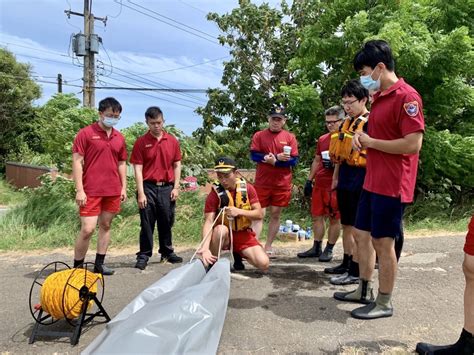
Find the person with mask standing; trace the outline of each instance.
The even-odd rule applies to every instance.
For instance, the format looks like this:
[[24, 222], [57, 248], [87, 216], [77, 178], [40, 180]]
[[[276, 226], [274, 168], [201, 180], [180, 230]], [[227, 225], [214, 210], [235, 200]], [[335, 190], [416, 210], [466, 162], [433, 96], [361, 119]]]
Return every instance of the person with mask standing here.
[[[250, 150], [252, 160], [257, 163], [255, 183], [255, 188], [257, 192], [258, 198], [265, 214], [266, 208], [269, 207], [270, 211], [270, 218], [267, 238], [265, 246], [265, 250], [270, 257], [274, 257], [272, 246], [273, 241], [279, 229], [281, 212], [284, 207], [288, 206], [291, 197], [292, 175], [292, 168], [298, 163], [298, 145], [295, 136], [291, 133], [283, 129], [287, 119], [284, 107], [277, 105], [270, 110], [268, 117], [268, 128], [255, 133], [252, 139]], [[263, 219], [254, 221], [252, 227], [259, 239], [263, 225]]]
[[353, 148], [359, 151], [367, 149], [366, 175], [358, 206], [354, 232], [357, 240], [371, 239], [379, 261], [379, 288], [377, 298], [373, 300], [371, 280], [373, 270], [369, 265], [375, 264], [375, 253], [363, 255], [365, 249], [359, 249], [360, 280], [358, 289], [351, 292], [335, 292], [334, 297], [339, 300], [363, 303], [367, 305], [351, 311], [351, 316], [360, 319], [373, 319], [393, 316], [392, 296], [397, 272], [397, 259], [394, 246], [395, 240], [400, 234], [400, 227], [405, 205], [413, 201], [419, 156], [423, 138], [424, 122], [422, 99], [416, 90], [395, 74], [395, 65], [390, 46], [384, 40], [372, 40], [365, 43], [361, 50], [354, 57], [354, 69], [359, 73], [361, 84], [367, 89], [376, 91], [369, 118], [368, 132], [357, 132], [353, 139]]
[[159, 107], [153, 106], [146, 109], [145, 118], [149, 130], [146, 134], [138, 138], [133, 147], [130, 161], [134, 167], [137, 190], [137, 200], [140, 214], [141, 228], [139, 240], [140, 244], [135, 267], [141, 270], [145, 269], [153, 251], [153, 237], [155, 224], [158, 230], [159, 250], [162, 262], [181, 263], [183, 259], [175, 254], [172, 244], [172, 228], [174, 221], [176, 201], [178, 197], [181, 174], [181, 152], [178, 140], [172, 135], [166, 132], [163, 128], [165, 122], [163, 113]]
[[98, 223], [99, 227], [94, 271], [106, 275], [112, 275], [115, 271], [104, 265], [105, 258], [110, 240], [110, 233], [111, 223], [114, 217], [120, 210], [120, 203], [125, 201], [127, 197], [126, 190], [126, 164], [127, 156], [125, 140], [122, 134], [112, 127], [119, 123], [122, 105], [114, 98], [108, 97], [99, 102], [99, 121], [80, 130], [75, 138], [72, 149], [73, 155], [72, 171], [76, 190], [76, 202], [79, 207], [79, 211], [81, 222], [81, 228], [75, 244], [74, 257], [74, 267], [78, 267], [84, 262], [91, 238]]

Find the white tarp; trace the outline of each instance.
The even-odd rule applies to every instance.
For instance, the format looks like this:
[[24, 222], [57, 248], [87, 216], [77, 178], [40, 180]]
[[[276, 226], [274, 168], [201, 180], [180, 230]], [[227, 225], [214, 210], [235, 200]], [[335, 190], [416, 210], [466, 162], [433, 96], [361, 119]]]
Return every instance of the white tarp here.
[[146, 353], [161, 354], [216, 354], [224, 322], [229, 297], [230, 283], [230, 264], [228, 259], [222, 258], [206, 273], [200, 259], [171, 271], [161, 279], [146, 289], [113, 319], [106, 326], [102, 332], [81, 354], [131, 353], [142, 354]]

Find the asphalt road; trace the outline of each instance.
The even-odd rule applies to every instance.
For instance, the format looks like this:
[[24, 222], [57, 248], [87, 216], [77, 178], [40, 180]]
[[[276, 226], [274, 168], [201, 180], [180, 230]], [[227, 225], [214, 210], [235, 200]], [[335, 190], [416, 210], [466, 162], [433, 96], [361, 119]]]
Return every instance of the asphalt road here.
[[[263, 275], [250, 268], [236, 276], [232, 276], [229, 304], [219, 347], [220, 354], [284, 354], [288, 353], [311, 354], [359, 354], [368, 353], [403, 354], [412, 352], [416, 343], [421, 340], [442, 343], [456, 341], [462, 327], [462, 298], [464, 283], [462, 267], [464, 236], [407, 239], [401, 261], [394, 296], [395, 315], [390, 318], [368, 321], [352, 319], [348, 313], [358, 305], [340, 303], [332, 298], [332, 293], [345, 288], [332, 286], [322, 269], [329, 265], [310, 260], [300, 260], [295, 257], [297, 251], [310, 246], [310, 241], [278, 248], [278, 258], [272, 261], [270, 273]], [[59, 252], [41, 252], [24, 255], [17, 253], [0, 253], [0, 270], [1, 280], [0, 295], [3, 302], [0, 312], [0, 352], [17, 354], [36, 353], [48, 354], [59, 353], [76, 354], [86, 347], [104, 328], [104, 324], [93, 324], [85, 329], [77, 346], [71, 346], [67, 338], [52, 338], [41, 337], [33, 344], [27, 344], [34, 322], [29, 310], [29, 291], [38, 270], [50, 262], [58, 260], [69, 263], [72, 251], [63, 250]], [[108, 265], [117, 269], [116, 275], [106, 277], [103, 305], [112, 318], [145, 288], [176, 266], [158, 263], [157, 257], [144, 272], [133, 268], [135, 257], [132, 252], [112, 251]], [[52, 330], [67, 330], [68, 324], [62, 321], [50, 326]], [[336, 249], [334, 265], [340, 261], [343, 246], [338, 242]], [[186, 250], [179, 253], [189, 260], [192, 251]], [[348, 291], [355, 286], [345, 286]]]

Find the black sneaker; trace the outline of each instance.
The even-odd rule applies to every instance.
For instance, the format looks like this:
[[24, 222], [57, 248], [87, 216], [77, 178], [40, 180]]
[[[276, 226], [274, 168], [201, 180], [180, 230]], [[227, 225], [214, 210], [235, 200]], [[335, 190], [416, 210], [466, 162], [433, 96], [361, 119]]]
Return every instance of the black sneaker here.
[[322, 262], [329, 262], [332, 260], [333, 256], [333, 252], [331, 248], [326, 247], [319, 257], [319, 261]]
[[168, 262], [173, 264], [178, 263], [182, 263], [183, 259], [175, 254], [176, 253], [172, 253], [166, 256], [162, 256], [161, 258], [161, 262]]
[[335, 267], [327, 268], [324, 269], [324, 273], [331, 274], [336, 274], [341, 275], [347, 272], [348, 270], [348, 269], [345, 265], [341, 264]]
[[245, 266], [243, 263], [243, 259], [241, 255], [239, 253], [233, 252], [234, 262], [233, 267], [235, 271], [240, 271], [245, 270]]
[[114, 274], [115, 272], [116, 271], [112, 269], [107, 267], [107, 266], [103, 264], [99, 264], [94, 267], [94, 273], [102, 273], [100, 274], [109, 276]]
[[319, 249], [316, 245], [313, 245], [310, 249], [304, 252], [301, 252], [296, 255], [300, 258], [302, 258], [319, 257], [321, 254], [321, 248], [319, 245]]
[[141, 270], [145, 270], [146, 266], [147, 268], [147, 263], [149, 259], [149, 257], [145, 255], [141, 255], [137, 256], [137, 261], [135, 265], [135, 268], [137, 268]]

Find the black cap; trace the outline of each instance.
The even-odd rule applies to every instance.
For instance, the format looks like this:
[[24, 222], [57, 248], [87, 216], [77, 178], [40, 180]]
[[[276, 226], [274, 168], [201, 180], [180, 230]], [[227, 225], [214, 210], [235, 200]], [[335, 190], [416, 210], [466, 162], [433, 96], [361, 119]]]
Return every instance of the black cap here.
[[280, 104], [276, 104], [274, 105], [273, 105], [269, 113], [269, 116], [272, 117], [279, 117], [287, 119], [286, 118], [286, 110], [284, 106]]
[[216, 160], [216, 161], [214, 169], [216, 172], [229, 172], [233, 171], [237, 169], [237, 166], [234, 160], [230, 158], [226, 157], [221, 157]]

